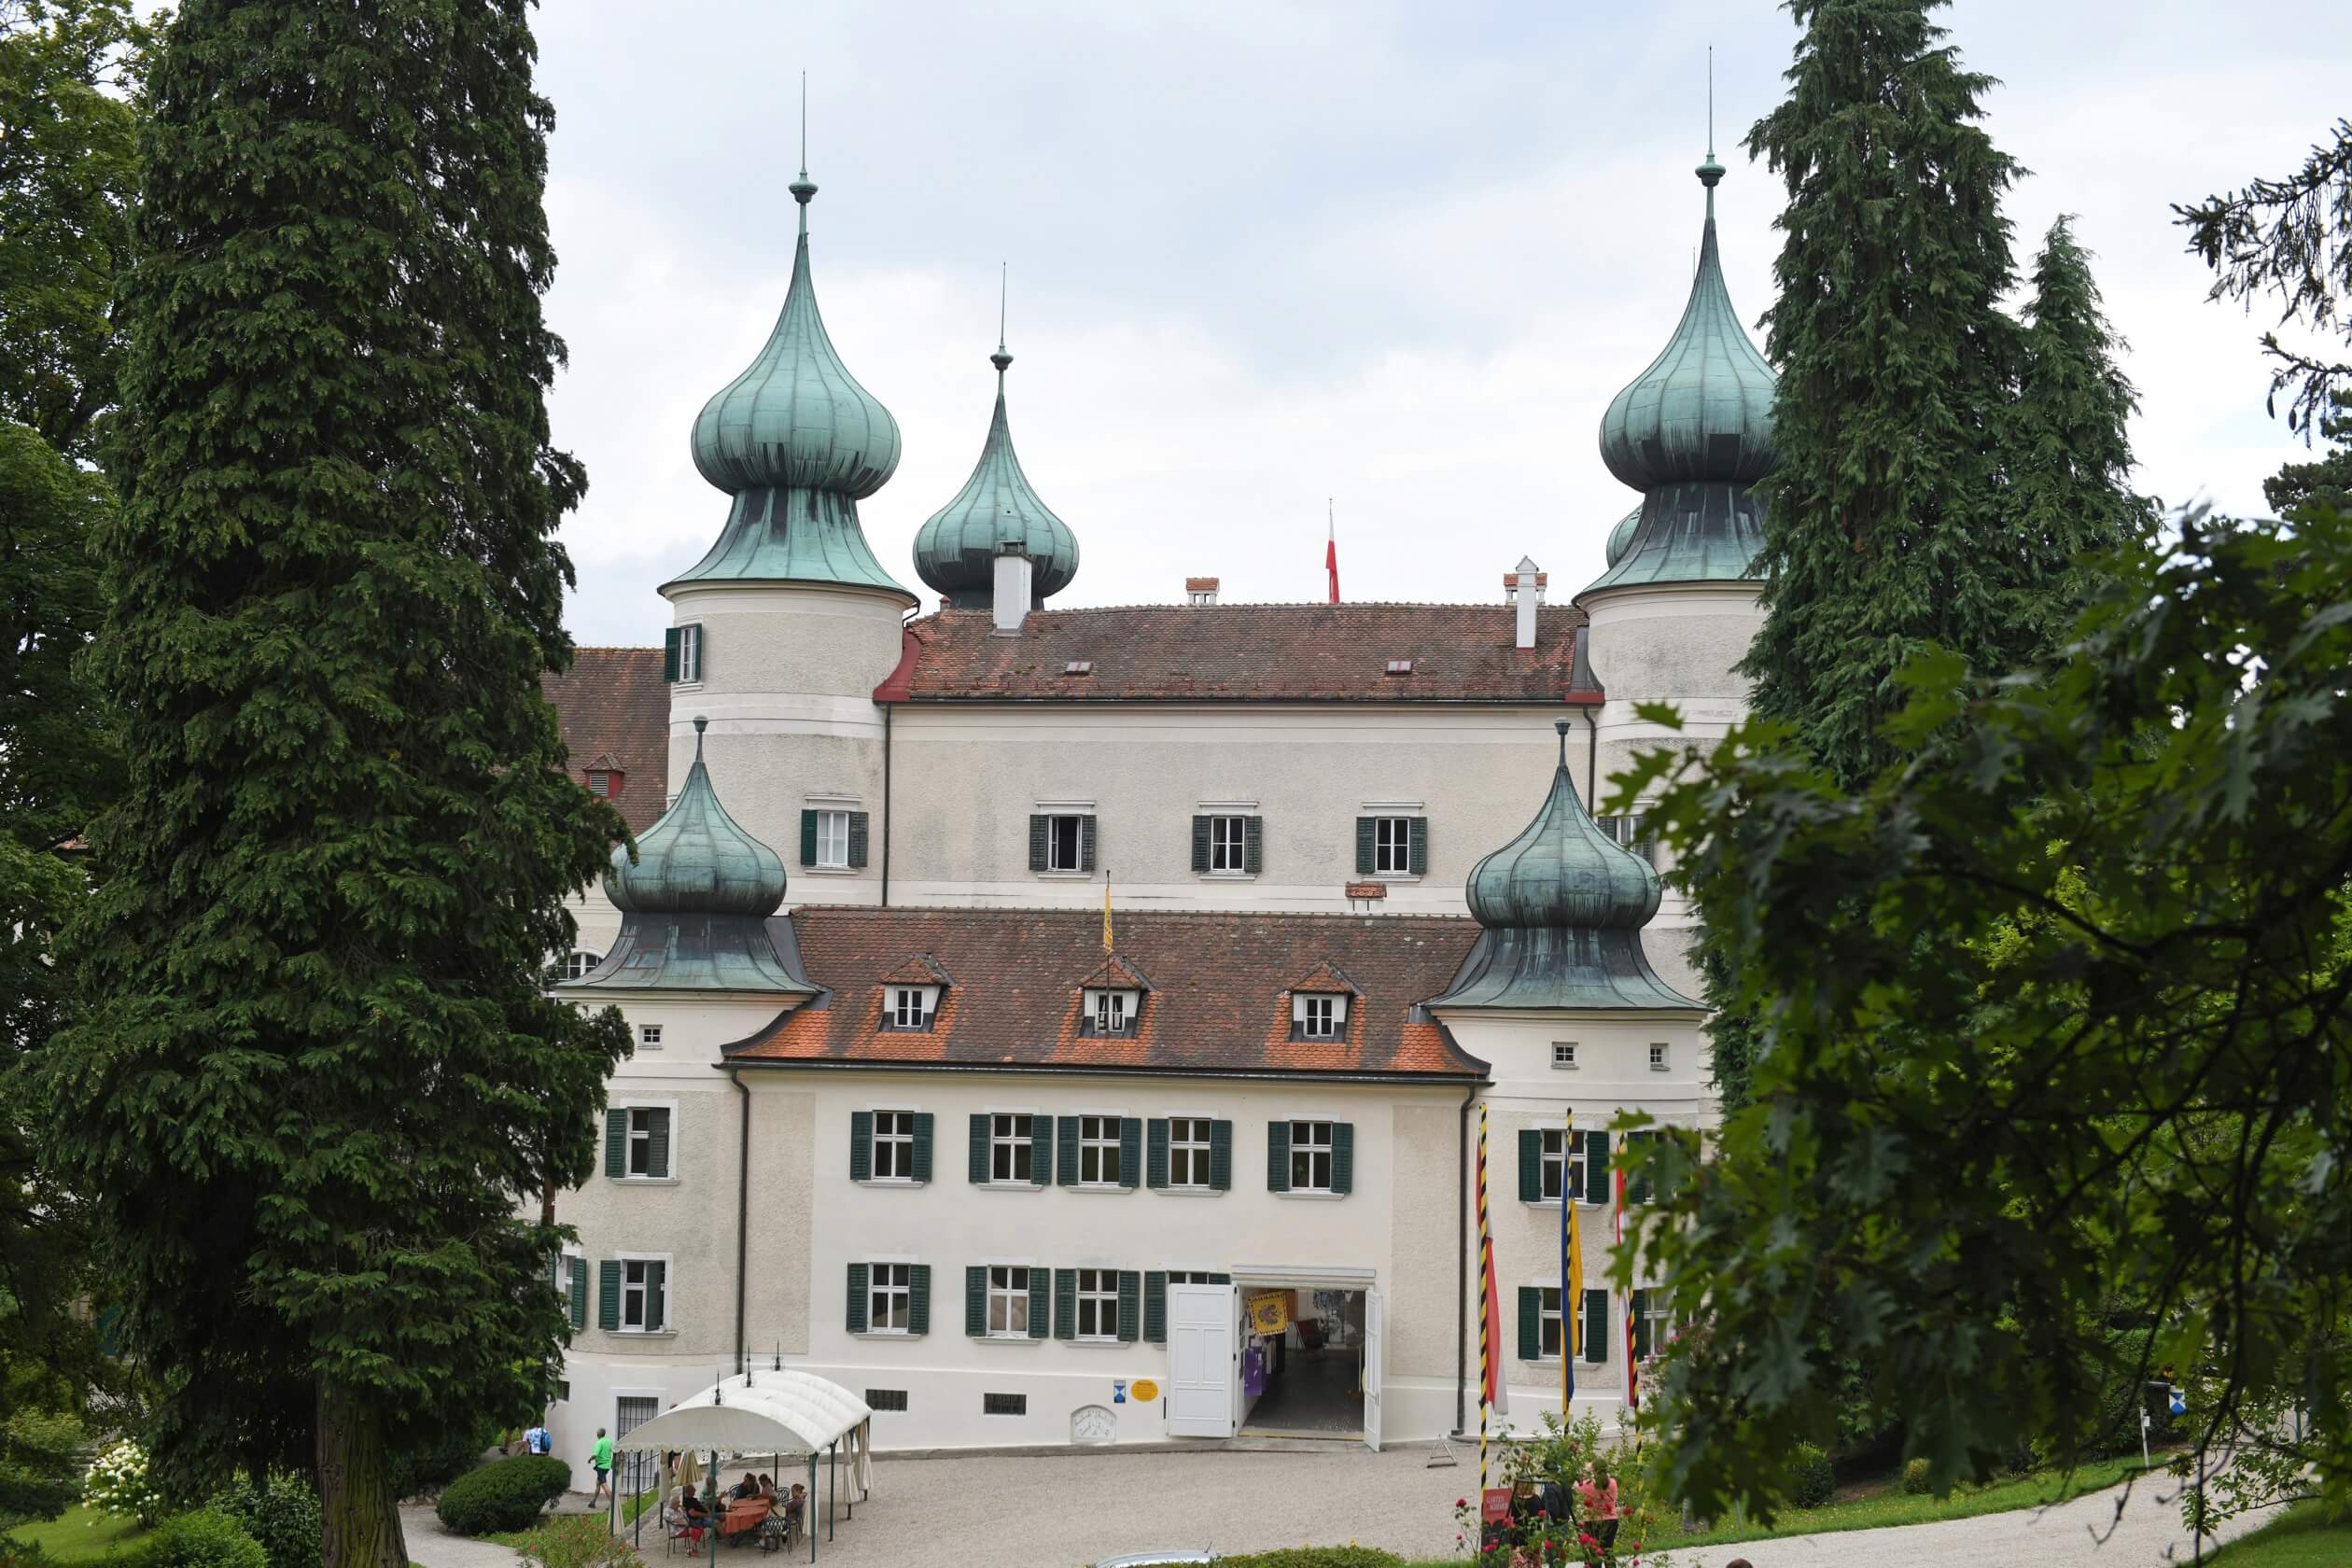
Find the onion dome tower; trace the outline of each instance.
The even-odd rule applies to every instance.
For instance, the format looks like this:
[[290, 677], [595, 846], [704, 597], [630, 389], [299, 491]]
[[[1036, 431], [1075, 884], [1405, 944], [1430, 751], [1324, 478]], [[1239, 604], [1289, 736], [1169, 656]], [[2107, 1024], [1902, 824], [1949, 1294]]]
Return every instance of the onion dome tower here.
[[1612, 474], [1645, 497], [1633, 528], [1621, 546], [1612, 534], [1608, 569], [1584, 594], [1627, 584], [1732, 581], [1746, 577], [1761, 540], [1762, 504], [1748, 488], [1771, 471], [1776, 460], [1771, 425], [1776, 376], [1749, 339], [1728, 296], [1719, 256], [1714, 193], [1725, 172], [1711, 149], [1695, 173], [1706, 190], [1706, 212], [1698, 268], [1682, 318], [1661, 354], [1612, 400], [1600, 425], [1600, 454]]
[[1592, 819], [1575, 792], [1565, 754], [1570, 720], [1556, 720], [1561, 749], [1549, 795], [1531, 824], [1508, 844], [1477, 862], [1465, 882], [1466, 902], [1484, 931], [1449, 990], [1429, 1004], [1437, 1007], [1699, 1010], [1701, 1004], [1671, 988], [1655, 973], [1642, 945], [1641, 931], [1660, 906], [1660, 880], [1646, 861], [1620, 846]]
[[809, 992], [786, 920], [773, 922], [786, 933], [780, 952], [770, 923], [788, 889], [785, 868], [779, 855], [737, 825], [718, 800], [701, 750], [707, 720], [696, 718], [694, 762], [677, 800], [636, 843], [615, 847], [602, 882], [607, 897], [624, 915], [620, 935], [601, 964], [570, 986], [650, 989]]
[[945, 596], [951, 609], [988, 608], [992, 603], [996, 557], [1003, 544], [1016, 540], [1032, 564], [1032, 595], [1038, 605], [1071, 582], [1080, 556], [1074, 533], [1039, 497], [1023, 472], [1009, 433], [1003, 376], [1014, 359], [1004, 346], [1001, 327], [1000, 343], [990, 360], [997, 371], [998, 388], [992, 420], [977, 464], [960, 492], [919, 528], [913, 549], [915, 567], [922, 581]]

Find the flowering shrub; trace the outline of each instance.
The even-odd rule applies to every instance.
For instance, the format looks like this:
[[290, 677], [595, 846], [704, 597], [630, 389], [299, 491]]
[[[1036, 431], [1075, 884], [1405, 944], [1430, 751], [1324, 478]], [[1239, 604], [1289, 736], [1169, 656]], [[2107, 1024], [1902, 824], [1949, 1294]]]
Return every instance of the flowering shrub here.
[[1589, 1568], [1672, 1568], [1668, 1554], [1646, 1549], [1659, 1524], [1642, 1445], [1603, 1448], [1599, 1419], [1589, 1415], [1569, 1423], [1546, 1411], [1539, 1434], [1505, 1449], [1504, 1480], [1514, 1492], [1511, 1519], [1499, 1524], [1486, 1524], [1475, 1498], [1456, 1500], [1457, 1546], [1477, 1568], [1557, 1568], [1573, 1563]]
[[125, 1438], [100, 1451], [85, 1478], [83, 1493], [86, 1504], [102, 1512], [151, 1524], [162, 1513], [164, 1499], [148, 1478], [148, 1455], [140, 1444]]

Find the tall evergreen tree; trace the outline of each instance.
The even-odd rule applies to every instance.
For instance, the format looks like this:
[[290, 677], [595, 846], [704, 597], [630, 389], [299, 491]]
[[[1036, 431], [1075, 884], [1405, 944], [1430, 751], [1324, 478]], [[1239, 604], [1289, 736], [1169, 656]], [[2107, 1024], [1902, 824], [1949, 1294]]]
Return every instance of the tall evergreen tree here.
[[93, 837], [109, 879], [67, 937], [85, 1015], [44, 1053], [54, 1164], [101, 1208], [134, 1341], [165, 1384], [161, 1449], [178, 1473], [267, 1457], [314, 1429], [328, 1567], [405, 1565], [387, 1451], [481, 1413], [519, 1420], [549, 1393], [565, 1330], [544, 1263], [559, 1234], [525, 1217], [528, 1198], [586, 1178], [603, 1082], [626, 1043], [617, 1015], [584, 1016], [539, 990], [545, 958], [571, 945], [562, 897], [595, 874], [623, 824], [569, 779], [539, 674], [570, 661], [560, 615], [570, 566], [552, 535], [584, 485], [579, 466], [551, 446], [542, 397], [562, 352], [539, 305], [553, 267], [542, 206], [549, 106], [534, 93], [525, 0], [190, 0], [170, 25], [153, 79], [126, 386], [123, 512], [96, 540], [111, 600], [95, 666], [126, 725], [129, 785]]
[[2352, 515], [2352, 392], [2336, 393], [2331, 411], [2317, 417], [2318, 432], [2330, 444], [2328, 451], [2310, 461], [2285, 464], [2277, 473], [2263, 482], [2265, 499], [2279, 515], [2289, 518], [2307, 509], [2324, 508], [2345, 515]]
[[2020, 171], [1979, 126], [1988, 77], [1965, 69], [1930, 15], [1943, 0], [1788, 0], [1801, 29], [1786, 100], [1754, 127], [1747, 141], [1785, 180], [1777, 299], [1766, 315], [1769, 356], [1781, 370], [1774, 421], [1778, 451], [1758, 563], [1769, 616], [1743, 667], [1753, 680], [1755, 711], [1796, 725], [1805, 747], [1844, 778], [1869, 775], [1887, 753], [1874, 729], [1899, 704], [1893, 673], [1925, 641], [1940, 642], [1981, 669], [2013, 668], [2022, 649], [2013, 601], [2064, 562], [2006, 558], [1995, 545], [2001, 529], [2000, 419], [2017, 384], [2021, 331], [1997, 305], [2014, 277], [2009, 231], [1999, 201]]

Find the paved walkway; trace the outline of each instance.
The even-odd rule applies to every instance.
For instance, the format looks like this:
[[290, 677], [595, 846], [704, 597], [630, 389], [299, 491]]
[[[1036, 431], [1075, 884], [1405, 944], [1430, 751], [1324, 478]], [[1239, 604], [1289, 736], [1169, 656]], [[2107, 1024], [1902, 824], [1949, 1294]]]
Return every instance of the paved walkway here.
[[[1454, 1555], [1453, 1502], [1476, 1487], [1475, 1454], [1452, 1467], [1431, 1467], [1435, 1449], [1402, 1449], [1376, 1455], [1357, 1449], [1338, 1452], [1104, 1451], [1032, 1456], [875, 1461], [874, 1494], [825, 1541], [821, 1498], [816, 1510], [821, 1568], [899, 1568], [909, 1561], [953, 1561], [962, 1568], [1069, 1568], [1119, 1553], [1204, 1546], [1224, 1554], [1353, 1541], [1420, 1559]], [[1858, 1531], [1675, 1551], [1678, 1568], [1716, 1568], [1743, 1556], [1757, 1568], [2157, 1568], [2191, 1558], [2169, 1484], [2137, 1487], [2118, 1521], [2115, 1492], [2093, 1494], [2059, 1506], [1891, 1530]], [[428, 1508], [403, 1509], [410, 1556], [426, 1568], [514, 1568], [513, 1552], [445, 1534]], [[646, 1521], [648, 1561], [662, 1557], [653, 1521]], [[738, 1562], [733, 1551], [719, 1553], [719, 1568]], [[772, 1559], [742, 1556], [743, 1568]]]

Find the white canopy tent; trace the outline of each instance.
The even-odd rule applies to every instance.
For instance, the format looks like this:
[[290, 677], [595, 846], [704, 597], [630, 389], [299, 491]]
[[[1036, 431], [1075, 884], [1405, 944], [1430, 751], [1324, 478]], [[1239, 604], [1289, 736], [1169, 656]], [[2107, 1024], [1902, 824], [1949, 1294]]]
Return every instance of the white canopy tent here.
[[[837, 1465], [846, 1458], [858, 1500], [867, 1497], [872, 1484], [871, 1409], [863, 1401], [825, 1379], [791, 1369], [739, 1373], [684, 1399], [662, 1414], [637, 1425], [614, 1443], [616, 1450], [627, 1452], [699, 1452], [712, 1455], [711, 1483], [715, 1488], [719, 1455], [808, 1456], [810, 1505], [817, 1493], [817, 1459], [820, 1451], [828, 1456], [827, 1534], [830, 1538], [840, 1480]], [[817, 1557], [814, 1519], [803, 1520], [809, 1535], [811, 1561]]]

